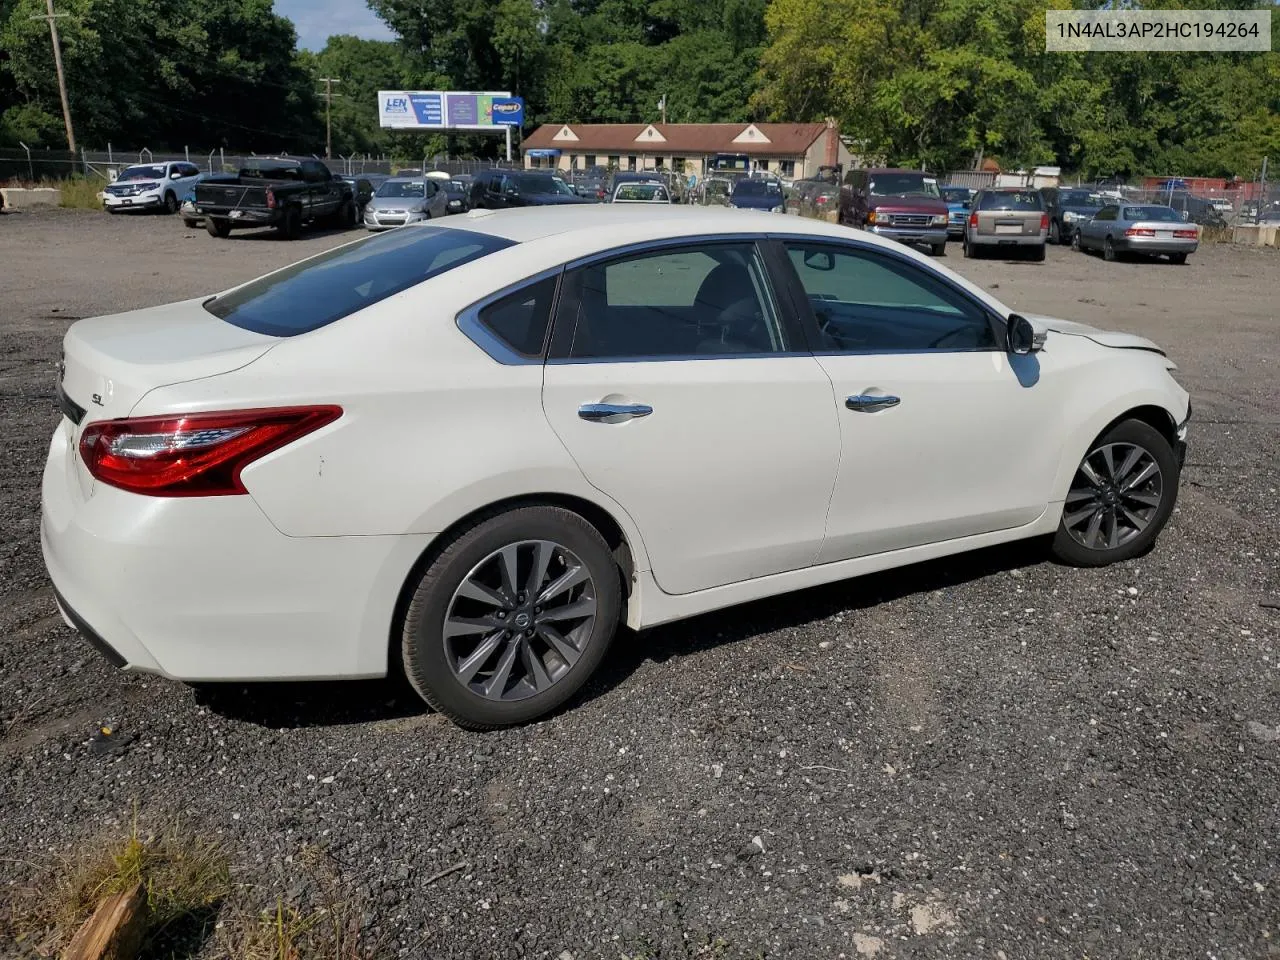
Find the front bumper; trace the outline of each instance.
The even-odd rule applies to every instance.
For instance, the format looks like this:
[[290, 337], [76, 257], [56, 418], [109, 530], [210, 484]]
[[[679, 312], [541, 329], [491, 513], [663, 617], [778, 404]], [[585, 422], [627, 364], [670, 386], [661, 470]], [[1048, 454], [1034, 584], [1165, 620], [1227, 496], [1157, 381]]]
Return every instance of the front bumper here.
[[429, 535], [295, 538], [279, 533], [249, 496], [148, 498], [80, 478], [73, 425], [64, 418], [53, 436], [42, 484], [41, 541], [44, 559], [65, 619], [119, 667], [191, 681], [353, 678], [384, 675], [396, 598], [414, 563], [430, 541]]
[[1198, 239], [1186, 239], [1135, 237], [1118, 238], [1114, 241], [1115, 249], [1129, 252], [1147, 254], [1194, 253], [1198, 247]]
[[366, 213], [363, 224], [370, 231], [376, 231], [392, 229], [409, 224], [423, 222], [428, 219], [425, 215], [421, 213], [394, 215], [371, 213]]
[[909, 244], [944, 244], [948, 239], [949, 226], [943, 226], [923, 228], [888, 226], [875, 225], [868, 228], [871, 232], [886, 238]]
[[103, 204], [105, 209], [138, 209], [155, 208], [163, 203], [162, 197], [156, 193], [122, 197], [113, 195], [105, 192], [102, 196]]

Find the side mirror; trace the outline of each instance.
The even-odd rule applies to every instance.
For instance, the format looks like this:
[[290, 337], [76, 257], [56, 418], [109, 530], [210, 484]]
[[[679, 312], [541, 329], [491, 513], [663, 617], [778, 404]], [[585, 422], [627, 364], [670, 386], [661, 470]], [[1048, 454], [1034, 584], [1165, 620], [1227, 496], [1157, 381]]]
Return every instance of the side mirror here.
[[1027, 355], [1038, 349], [1035, 328], [1027, 318], [1017, 314], [1010, 314], [1006, 322], [1008, 346], [1009, 352], [1015, 355]]
[[173, 170], [170, 174], [170, 179], [181, 179], [183, 176], [182, 172], [177, 170]]
[[830, 271], [834, 269], [834, 258], [830, 252], [823, 250], [811, 250], [806, 252], [803, 258], [803, 262], [805, 266], [811, 269], [824, 272]]
[[1185, 209], [1181, 211], [1181, 219], [1184, 221], [1190, 221], [1190, 211]]

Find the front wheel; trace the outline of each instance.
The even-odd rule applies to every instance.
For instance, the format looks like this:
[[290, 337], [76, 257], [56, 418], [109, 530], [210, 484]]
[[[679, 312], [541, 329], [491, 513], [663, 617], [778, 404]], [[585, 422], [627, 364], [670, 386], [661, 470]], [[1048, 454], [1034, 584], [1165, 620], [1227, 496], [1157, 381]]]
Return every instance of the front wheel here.
[[532, 505], [483, 518], [456, 536], [426, 569], [414, 591], [402, 628], [402, 656], [407, 679], [426, 702], [464, 728], [482, 730], [527, 722], [555, 709], [577, 692], [602, 660], [618, 625], [622, 599], [620, 571], [600, 533], [578, 514], [558, 507]]
[[1151, 547], [1174, 509], [1179, 479], [1179, 464], [1168, 439], [1146, 422], [1127, 419], [1113, 427], [1094, 442], [1078, 468], [1064, 502], [1063, 515], [1053, 541], [1052, 552], [1060, 561], [1077, 566], [1101, 566], [1137, 557]]
[[301, 234], [302, 221], [301, 210], [297, 207], [289, 207], [285, 212], [277, 228], [280, 235], [287, 240], [297, 240]]
[[178, 212], [179, 208], [179, 203], [174, 193], [170, 192], [165, 194], [164, 199], [164, 212], [168, 215], [172, 215]]
[[946, 250], [946, 242], [931, 244], [930, 249], [933, 256], [945, 256]]

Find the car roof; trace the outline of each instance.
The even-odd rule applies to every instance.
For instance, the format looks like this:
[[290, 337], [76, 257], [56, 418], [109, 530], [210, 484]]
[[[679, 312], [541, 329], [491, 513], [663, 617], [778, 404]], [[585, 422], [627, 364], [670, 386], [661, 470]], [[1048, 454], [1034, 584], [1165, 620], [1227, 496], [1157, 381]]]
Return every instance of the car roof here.
[[[536, 206], [497, 211], [484, 209], [451, 218], [440, 228], [451, 227], [504, 238], [520, 243], [535, 241], [552, 236], [585, 235], [607, 229], [610, 247], [636, 242], [712, 234], [790, 234], [828, 237], [847, 240], [854, 236], [849, 228], [812, 219], [717, 207], [713, 208], [664, 204], [648, 207], [644, 205], [615, 207], [609, 204], [578, 204], [562, 206]], [[855, 237], [863, 243], [900, 251], [901, 245], [867, 232], [858, 232]]]

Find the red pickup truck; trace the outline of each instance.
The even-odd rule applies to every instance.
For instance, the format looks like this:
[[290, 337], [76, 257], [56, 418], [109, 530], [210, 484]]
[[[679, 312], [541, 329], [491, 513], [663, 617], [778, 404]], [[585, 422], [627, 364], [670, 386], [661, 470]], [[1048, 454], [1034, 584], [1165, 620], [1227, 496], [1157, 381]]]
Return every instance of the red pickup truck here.
[[939, 191], [937, 178], [921, 171], [890, 168], [850, 169], [842, 183], [839, 210], [839, 223], [866, 230], [909, 244], [927, 245], [935, 256], [944, 255], [947, 241], [948, 208]]

